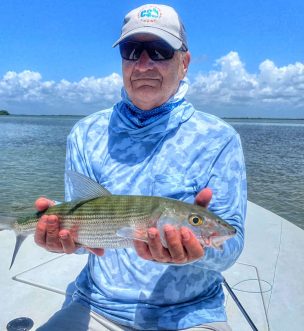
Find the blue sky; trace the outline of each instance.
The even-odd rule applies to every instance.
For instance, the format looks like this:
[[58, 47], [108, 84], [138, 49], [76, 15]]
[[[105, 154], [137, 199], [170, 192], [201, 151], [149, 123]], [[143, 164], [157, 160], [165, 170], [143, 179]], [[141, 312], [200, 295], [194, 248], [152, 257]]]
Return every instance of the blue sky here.
[[[130, 10], [146, 2], [141, 1], [69, 0], [64, 1], [56, 0], [0, 0], [0, 109], [7, 109], [13, 113], [40, 114], [87, 114], [109, 106], [119, 99], [119, 92], [122, 84], [119, 51], [110, 47], [119, 36], [122, 21], [125, 14]], [[231, 1], [195, 0], [154, 1], [173, 6], [180, 14], [186, 27], [192, 59], [188, 75], [190, 89], [187, 97], [197, 108], [222, 116], [295, 117], [304, 117], [304, 0], [237, 0]]]

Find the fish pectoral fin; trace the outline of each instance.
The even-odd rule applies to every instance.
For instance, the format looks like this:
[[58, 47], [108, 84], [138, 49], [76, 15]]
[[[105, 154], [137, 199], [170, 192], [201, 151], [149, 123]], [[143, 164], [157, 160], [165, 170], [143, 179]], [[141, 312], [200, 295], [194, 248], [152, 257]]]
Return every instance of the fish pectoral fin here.
[[130, 227], [124, 227], [122, 228], [121, 228], [116, 231], [116, 235], [123, 238], [127, 239], [144, 241], [147, 242], [147, 236], [146, 231]]

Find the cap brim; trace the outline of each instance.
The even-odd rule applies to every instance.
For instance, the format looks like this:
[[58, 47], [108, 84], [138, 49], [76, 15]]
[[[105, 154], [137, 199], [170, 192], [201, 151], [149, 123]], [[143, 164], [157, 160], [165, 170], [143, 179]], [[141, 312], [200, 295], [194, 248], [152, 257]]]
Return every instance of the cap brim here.
[[125, 39], [137, 34], [151, 34], [156, 36], [160, 38], [166, 42], [172, 47], [176, 50], [180, 49], [182, 45], [182, 41], [176, 37], [169, 33], [165, 31], [158, 28], [148, 27], [140, 27], [142, 28], [135, 29], [120, 37], [111, 47], [115, 47]]

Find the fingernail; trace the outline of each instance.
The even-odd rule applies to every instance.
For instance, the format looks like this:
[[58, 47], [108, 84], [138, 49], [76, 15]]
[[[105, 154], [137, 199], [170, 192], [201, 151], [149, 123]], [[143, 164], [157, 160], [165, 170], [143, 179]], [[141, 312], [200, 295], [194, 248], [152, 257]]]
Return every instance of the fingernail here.
[[40, 221], [43, 221], [41, 222], [47, 223], [48, 218], [47, 215], [42, 215], [40, 219]]
[[61, 234], [63, 235], [59, 235], [60, 239], [64, 240], [68, 238], [68, 235], [66, 234]]
[[165, 226], [164, 229], [164, 231], [167, 237], [169, 237], [169, 238], [174, 236], [175, 232], [175, 229], [170, 226]]
[[181, 232], [182, 238], [183, 240], [188, 241], [190, 238], [190, 234], [188, 230], [187, 229], [183, 229]]
[[148, 236], [150, 239], [154, 239], [156, 236], [154, 232], [148, 231]]
[[52, 219], [48, 219], [47, 222], [47, 224], [51, 225], [55, 225], [57, 223]]

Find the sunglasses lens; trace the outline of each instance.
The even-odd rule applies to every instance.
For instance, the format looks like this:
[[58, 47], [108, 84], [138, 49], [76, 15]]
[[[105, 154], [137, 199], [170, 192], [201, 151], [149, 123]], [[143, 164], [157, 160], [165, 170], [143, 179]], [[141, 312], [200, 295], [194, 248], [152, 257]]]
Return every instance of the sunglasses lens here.
[[150, 57], [153, 61], [159, 61], [171, 59], [173, 57], [174, 53], [175, 50], [169, 45], [167, 43], [160, 41], [156, 41], [148, 43], [146, 48]]
[[170, 59], [173, 57], [175, 50], [171, 46], [164, 42], [160, 41], [142, 42], [138, 42], [128, 41], [119, 44], [121, 56], [124, 59], [131, 61], [137, 61], [140, 57], [141, 53], [145, 50], [148, 52], [150, 58], [154, 61], [161, 61]]
[[143, 50], [143, 46], [142, 43], [128, 41], [128, 42], [121, 43], [119, 44], [121, 57], [124, 59], [132, 61], [134, 61], [138, 60]]

